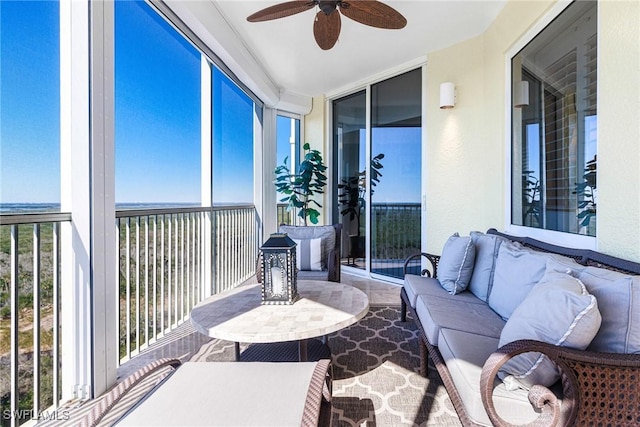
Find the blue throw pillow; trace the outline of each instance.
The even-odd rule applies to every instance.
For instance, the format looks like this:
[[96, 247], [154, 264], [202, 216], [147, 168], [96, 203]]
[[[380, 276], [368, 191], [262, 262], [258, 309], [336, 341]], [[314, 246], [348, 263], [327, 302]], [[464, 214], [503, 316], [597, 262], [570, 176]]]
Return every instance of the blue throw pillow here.
[[471, 239], [469, 236], [462, 237], [457, 232], [448, 239], [443, 248], [442, 254], [438, 265], [437, 278], [441, 286], [451, 294], [456, 294], [466, 290], [469, 284], [473, 271], [475, 256], [475, 248]]

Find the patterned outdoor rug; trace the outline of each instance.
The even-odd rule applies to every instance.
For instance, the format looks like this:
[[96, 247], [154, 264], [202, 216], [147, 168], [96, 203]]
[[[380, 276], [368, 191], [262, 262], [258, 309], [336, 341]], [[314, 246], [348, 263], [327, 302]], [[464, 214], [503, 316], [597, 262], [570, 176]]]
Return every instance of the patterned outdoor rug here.
[[[435, 370], [430, 369], [428, 379], [417, 374], [419, 363], [418, 332], [410, 318], [405, 324], [399, 321], [399, 307], [371, 307], [369, 313], [357, 323], [329, 336], [328, 343], [332, 351], [334, 370], [332, 427], [351, 426], [381, 427], [392, 426], [460, 426], [459, 420], [443, 385]], [[233, 360], [234, 344], [214, 339], [203, 346], [191, 360], [201, 361]]]

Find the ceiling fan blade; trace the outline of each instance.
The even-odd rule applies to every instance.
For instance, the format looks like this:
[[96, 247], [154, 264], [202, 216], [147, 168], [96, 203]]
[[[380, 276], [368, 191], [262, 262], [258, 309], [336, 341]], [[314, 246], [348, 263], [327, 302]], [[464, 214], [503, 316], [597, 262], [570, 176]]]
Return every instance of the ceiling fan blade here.
[[324, 50], [329, 50], [334, 46], [338, 39], [341, 28], [341, 23], [340, 14], [335, 10], [328, 15], [321, 11], [317, 13], [314, 21], [313, 30], [315, 39], [319, 47]]
[[400, 29], [405, 27], [407, 22], [404, 16], [391, 7], [381, 2], [373, 0], [349, 0], [339, 2], [340, 12], [347, 17], [360, 23], [370, 26], [386, 29]]
[[310, 9], [315, 6], [315, 2], [312, 0], [295, 0], [274, 5], [263, 9], [247, 17], [247, 21], [252, 22], [258, 22], [271, 20], [290, 16]]

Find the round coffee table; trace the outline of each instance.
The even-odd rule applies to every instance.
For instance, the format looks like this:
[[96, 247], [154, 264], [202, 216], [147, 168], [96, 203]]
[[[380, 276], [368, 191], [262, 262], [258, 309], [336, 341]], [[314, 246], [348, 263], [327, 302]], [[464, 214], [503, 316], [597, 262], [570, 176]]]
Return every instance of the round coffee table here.
[[[298, 281], [298, 292], [301, 298], [292, 305], [261, 305], [261, 284], [241, 286], [232, 290], [209, 297], [193, 308], [190, 315], [193, 326], [199, 332], [214, 338], [236, 342], [236, 360], [258, 360], [273, 359], [283, 361], [291, 358], [292, 345], [297, 347], [297, 360], [308, 360], [307, 347], [313, 359], [327, 357], [328, 347], [314, 339], [307, 344], [308, 339], [324, 336], [357, 322], [368, 312], [369, 304], [367, 295], [357, 288], [339, 283], [324, 281]], [[280, 343], [267, 346], [251, 346], [240, 356], [239, 351], [239, 343], [251, 343], [255, 344]]]

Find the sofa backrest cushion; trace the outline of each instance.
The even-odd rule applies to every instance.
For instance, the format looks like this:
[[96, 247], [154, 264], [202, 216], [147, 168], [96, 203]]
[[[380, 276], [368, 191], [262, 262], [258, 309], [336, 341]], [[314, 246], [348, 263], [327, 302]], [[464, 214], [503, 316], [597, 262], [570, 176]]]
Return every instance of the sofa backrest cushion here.
[[488, 298], [493, 281], [496, 261], [500, 244], [507, 239], [500, 236], [487, 234], [473, 230], [470, 235], [475, 248], [475, 263], [469, 285], [469, 291], [477, 297], [486, 302]]
[[631, 275], [596, 267], [589, 266], [583, 269], [577, 276], [584, 284], [589, 292], [597, 298], [600, 311], [603, 319], [601, 327], [588, 350], [618, 353], [640, 353], [640, 276]]
[[474, 268], [475, 248], [469, 236], [460, 237], [457, 232], [445, 242], [438, 266], [438, 271], [437, 278], [443, 288], [451, 294], [457, 294], [467, 289]]
[[515, 309], [525, 298], [529, 292], [542, 278], [546, 270], [547, 256], [543, 253], [524, 248], [520, 243], [505, 241], [499, 247], [496, 262], [492, 287], [487, 301], [490, 307], [500, 315], [504, 320], [508, 320]]
[[[601, 318], [596, 297], [590, 294], [582, 282], [569, 274], [551, 271], [547, 271], [539, 283], [535, 285], [525, 299], [514, 311], [501, 332], [499, 347], [520, 339], [531, 339], [556, 345], [584, 350], [592, 341], [601, 325]], [[513, 357], [501, 369], [498, 375], [504, 382], [506, 387], [511, 390], [522, 388], [528, 389], [535, 384], [550, 386], [556, 382], [560, 376], [555, 364], [540, 353], [529, 352]]]
[[322, 270], [327, 269], [327, 262], [330, 251], [335, 248], [336, 242], [336, 231], [333, 225], [315, 226], [296, 226], [280, 225], [280, 232], [286, 233], [292, 239], [297, 240], [321, 238], [321, 254]]

